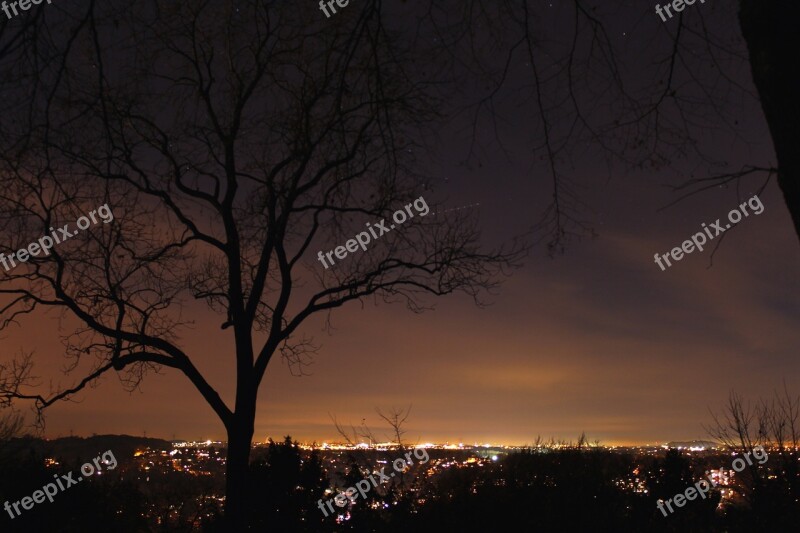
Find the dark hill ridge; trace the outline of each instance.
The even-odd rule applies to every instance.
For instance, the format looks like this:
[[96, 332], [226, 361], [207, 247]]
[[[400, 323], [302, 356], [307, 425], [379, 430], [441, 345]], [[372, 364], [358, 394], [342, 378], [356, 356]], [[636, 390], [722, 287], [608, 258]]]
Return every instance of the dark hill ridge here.
[[56, 458], [59, 462], [70, 463], [85, 462], [109, 450], [121, 465], [130, 461], [134, 453], [138, 449], [148, 448], [162, 450], [169, 450], [172, 446], [170, 442], [160, 439], [140, 437], [125, 435], [96, 435], [91, 437], [66, 437], [49, 440], [45, 440], [38, 438], [23, 438], [15, 439], [8, 444], [8, 448], [15, 448], [20, 452], [25, 450], [35, 455]]

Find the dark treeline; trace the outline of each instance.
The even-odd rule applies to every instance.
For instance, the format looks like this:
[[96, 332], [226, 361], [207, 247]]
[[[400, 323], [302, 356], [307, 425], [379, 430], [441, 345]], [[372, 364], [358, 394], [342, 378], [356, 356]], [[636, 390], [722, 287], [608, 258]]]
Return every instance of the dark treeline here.
[[[658, 499], [670, 499], [697, 481], [710, 469], [730, 468], [731, 454], [691, 455], [672, 449], [658, 457], [584, 446], [525, 449], [497, 459], [465, 463], [461, 454], [458, 467], [441, 468], [455, 456], [451, 450], [429, 450], [431, 461], [422, 468], [411, 470], [401, 483], [378, 487], [338, 512], [348, 517], [338, 523], [334, 514], [325, 518], [316, 505], [358, 481], [373, 468], [378, 468], [380, 455], [372, 455], [367, 468], [361, 456], [344, 454], [338, 464], [345, 470], [334, 474], [317, 451], [306, 452], [288, 437], [283, 442], [273, 443], [255, 455], [248, 487], [249, 522], [253, 531], [437, 531], [531, 530], [542, 531], [791, 531], [800, 516], [800, 506], [796, 501], [797, 474], [783, 466], [798, 461], [796, 452], [771, 450], [765, 465], [744, 469], [724, 491], [735, 491], [721, 506], [720, 487], [712, 489], [707, 498], [690, 501], [665, 518], [655, 505]], [[168, 479], [143, 483], [131, 468], [123, 468], [60, 492], [53, 503], [40, 503], [13, 520], [4, 515], [2, 531], [108, 531], [121, 532], [174, 531], [226, 531], [218, 505], [200, 506], [204, 492], [198, 481], [178, 473]], [[52, 480], [54, 474], [78, 470], [80, 462], [46, 468], [41, 446], [33, 439], [16, 439], [13, 446], [0, 447], [0, 502], [19, 500]], [[397, 451], [384, 454], [391, 460]]]
[[[143, 492], [130, 480], [123, 479], [115, 472], [106, 472], [88, 482], [79, 482], [58, 491], [51, 502], [46, 499], [27, 511], [20, 507], [21, 514], [12, 518], [7, 510], [3, 510], [1, 530], [5, 532], [31, 532], [48, 531], [57, 532], [117, 531], [122, 532], [149, 531], [148, 524], [145, 519], [146, 499]], [[0, 443], [0, 505], [17, 502], [55, 481], [54, 477], [72, 472], [75, 481], [80, 477], [79, 470], [81, 465], [107, 449], [97, 450], [83, 454], [76, 452], [74, 459], [61, 462], [55, 467], [45, 465], [45, 451], [47, 447], [38, 439], [23, 437]], [[70, 456], [74, 450], [68, 450]]]

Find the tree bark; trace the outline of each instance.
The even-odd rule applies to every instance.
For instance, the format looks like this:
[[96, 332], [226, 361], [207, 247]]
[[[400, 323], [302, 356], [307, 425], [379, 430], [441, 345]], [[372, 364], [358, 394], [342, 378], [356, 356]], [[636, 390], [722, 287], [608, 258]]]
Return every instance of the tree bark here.
[[228, 444], [227, 448], [225, 520], [228, 531], [245, 531], [247, 527], [247, 489], [249, 485], [249, 460], [254, 429], [255, 409], [239, 412], [234, 415], [232, 424], [227, 428]]
[[800, 126], [800, 103], [800, 64], [796, 56], [800, 39], [797, 30], [797, 25], [800, 18], [800, 2], [775, 0], [741, 0], [739, 17], [743, 35], [748, 47], [753, 78], [772, 137], [778, 164], [778, 182], [793, 220], [796, 232], [800, 239]]

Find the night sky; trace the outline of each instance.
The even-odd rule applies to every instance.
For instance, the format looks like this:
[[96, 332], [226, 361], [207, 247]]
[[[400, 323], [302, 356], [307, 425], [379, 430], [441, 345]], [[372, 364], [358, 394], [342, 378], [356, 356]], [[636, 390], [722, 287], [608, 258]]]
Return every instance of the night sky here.
[[[307, 375], [296, 379], [277, 357], [269, 369], [260, 395], [256, 440], [288, 434], [305, 441], [337, 438], [329, 413], [346, 423], [380, 425], [374, 409], [413, 404], [408, 437], [428, 441], [527, 443], [537, 436], [575, 439], [582, 432], [605, 443], [643, 443], [706, 437], [702, 424], [710, 422], [708, 408], [721, 408], [731, 388], [751, 398], [769, 393], [800, 370], [795, 348], [800, 339], [794, 318], [798, 312], [800, 251], [779, 191], [773, 183], [761, 196], [765, 209], [761, 215], [748, 217], [725, 238], [709, 269], [711, 252], [693, 253], [662, 273], [653, 260], [654, 252], [665, 253], [738, 204], [735, 190], [717, 190], [658, 212], [673, 197], [663, 187], [632, 175], [586, 187], [599, 237], [572, 244], [565, 254], [550, 258], [538, 248], [490, 300], [490, 307], [478, 310], [464, 295], [439, 300], [434, 311], [415, 316], [399, 305], [352, 305], [333, 316], [334, 334], [328, 337], [318, 317], [307, 330], [323, 345]], [[80, 394], [81, 404], [59, 404], [49, 411], [47, 435], [125, 433], [192, 439], [224, 439], [224, 429], [186, 379], [165, 369], [164, 374], [147, 378], [140, 393], [127, 394], [114, 379], [105, 378], [100, 388]], [[449, 205], [456, 207], [477, 203], [487, 239], [498, 241], [526, 230], [537, 201], [535, 188], [509, 164], [508, 171], [466, 174], [453, 167]], [[191, 351], [205, 354], [199, 362], [226, 399], [232, 398], [233, 375], [225, 356], [231, 346], [220, 341], [218, 318], [201, 313], [207, 320], [185, 344]], [[59, 345], [54, 340], [40, 345], [41, 358], [59, 366]]]
[[[409, 441], [526, 444], [541, 436], [575, 440], [582, 433], [605, 444], [659, 443], [709, 437], [702, 425], [711, 423], [709, 409], [720, 411], [732, 389], [753, 401], [787, 384], [791, 391], [799, 370], [797, 318], [800, 312], [800, 246], [776, 183], [770, 182], [760, 197], [766, 209], [761, 215], [748, 217], [726, 235], [711, 263], [712, 249], [692, 253], [664, 272], [654, 263], [653, 253], [664, 254], [753, 195], [764, 181], [756, 179], [709, 190], [663, 210], [680, 195], [669, 189], [699, 171], [689, 154], [677, 155], [673, 165], [646, 171], [607, 165], [588, 149], [569, 162], [574, 188], [586, 204], [578, 211], [598, 235], [569, 242], [564, 253], [552, 256], [539, 244], [488, 301], [491, 305], [479, 309], [463, 294], [428, 301], [435, 309], [415, 316], [400, 304], [352, 303], [332, 314], [332, 335], [324, 330], [325, 315], [313, 317], [302, 331], [322, 346], [305, 376], [295, 377], [277, 355], [270, 364], [260, 392], [255, 441], [287, 435], [304, 442], [340, 441], [330, 415], [345, 424], [361, 425], [362, 419], [380, 435], [387, 434], [374, 410], [413, 405], [406, 435]], [[426, 165], [436, 177], [421, 195], [447, 209], [462, 208], [479, 217], [486, 245], [495, 246], [530, 232], [552, 195], [546, 167], [531, 155], [531, 131], [525, 119], [501, 124], [502, 148], [484, 123], [480, 125], [481, 154], [466, 157], [471, 131], [457, 118], [444, 131]], [[224, 426], [180, 372], [164, 368], [160, 375], [148, 375], [140, 390], [129, 395], [114, 376], [47, 411], [46, 437], [118, 433], [193, 440], [225, 440]], [[220, 317], [195, 304], [185, 310], [198, 321], [194, 331], [180, 333], [181, 343], [230, 406], [233, 400], [232, 330], [220, 331]], [[767, 164], [775, 159], [758, 102], [738, 103], [739, 129], [736, 136], [709, 129], [697, 142], [708, 153], [723, 154], [732, 169], [746, 162]], [[71, 383], [59, 373], [64, 363], [56, 328], [60, 315], [50, 312], [10, 329], [3, 340], [4, 352], [33, 347], [43, 388], [50, 379]], [[615, 40], [664, 30], [648, 5], [646, 13], [615, 21]], [[319, 242], [307, 259], [312, 268], [316, 251], [340, 244]], [[519, 103], [509, 98], [500, 109], [510, 115]], [[693, 6], [712, 13], [713, 5]]]

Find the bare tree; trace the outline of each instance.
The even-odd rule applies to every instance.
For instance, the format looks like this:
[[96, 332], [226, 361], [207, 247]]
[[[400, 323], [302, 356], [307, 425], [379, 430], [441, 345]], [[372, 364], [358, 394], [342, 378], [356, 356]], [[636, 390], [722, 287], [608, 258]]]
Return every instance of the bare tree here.
[[768, 445], [769, 435], [768, 413], [765, 409], [766, 404], [755, 405], [746, 401], [733, 390], [729, 396], [727, 405], [720, 415], [710, 411], [714, 423], [706, 428], [711, 437], [718, 440], [726, 447], [732, 450], [751, 451], [755, 447], [761, 445]]
[[0, 451], [2, 450], [2, 446], [7, 443], [13, 438], [23, 435], [24, 417], [16, 411], [8, 410], [0, 417]]
[[[350, 425], [349, 429], [340, 424], [335, 416], [331, 416], [337, 431], [347, 444], [353, 448], [348, 453], [348, 457], [352, 465], [365, 474], [377, 474], [379, 469], [374, 451], [359, 449], [358, 445], [368, 441], [372, 446], [382, 441], [367, 424], [365, 418], [360, 426]], [[381, 420], [383, 420], [388, 428], [388, 432], [384, 441], [391, 443], [389, 449], [383, 456], [391, 464], [392, 460], [403, 457], [409, 449], [409, 444], [403, 438], [407, 431], [404, 427], [410, 415], [412, 405], [404, 408], [391, 407], [385, 414], [380, 408], [376, 408], [376, 412]], [[385, 488], [384, 496], [390, 503], [394, 497], [402, 498], [420, 490], [422, 480], [418, 477], [422, 468], [418, 465], [409, 465], [407, 469], [399, 472], [397, 476], [393, 475]]]
[[711, 412], [713, 423], [706, 428], [710, 436], [720, 442], [729, 451], [752, 454], [755, 447], [762, 446], [769, 454], [769, 459], [762, 469], [755, 463], [748, 466], [741, 489], [744, 497], [751, 501], [760, 498], [765, 499], [786, 498], [786, 505], [795, 506], [800, 489], [800, 470], [798, 466], [798, 445], [797, 424], [800, 411], [800, 396], [791, 395], [785, 383], [782, 391], [775, 391], [772, 398], [760, 400], [756, 403], [749, 402], [736, 393], [731, 391], [726, 407], [719, 414]]
[[[409, 417], [412, 406], [410, 406], [403, 408], [391, 407], [388, 413], [384, 413], [380, 408], [376, 408], [376, 414], [389, 426], [389, 432], [385, 440], [390, 442], [404, 452], [406, 447], [403, 440], [403, 436], [406, 432], [403, 426]], [[344, 438], [346, 443], [354, 446], [360, 442], [367, 441], [372, 445], [381, 441], [366, 423], [366, 418], [362, 420], [362, 424], [358, 427], [351, 425], [349, 430], [345, 428], [338, 422], [335, 416], [330, 415], [338, 434]]]
[[[462, 109], [469, 112], [475, 131], [492, 131], [502, 146], [523, 136], [538, 174], [547, 173], [553, 200], [539, 223], [552, 253], [561, 250], [571, 238], [593, 234], [590, 209], [576, 177], [575, 160], [605, 163], [609, 179], [621, 168], [640, 171], [669, 170], [677, 177], [667, 183], [676, 193], [672, 200], [725, 187], [735, 187], [740, 194], [760, 193], [775, 176], [800, 238], [800, 187], [796, 149], [796, 95], [800, 88], [800, 75], [791, 54], [798, 39], [794, 21], [800, 13], [800, 6], [778, 0], [728, 0], [691, 6], [663, 22], [653, 10], [653, 5], [633, 1], [575, 0], [545, 6], [525, 0], [477, 0], [455, 4], [440, 3], [430, 8], [431, 19], [453, 70], [467, 76], [473, 97]], [[720, 153], [713, 140], [743, 143], [752, 132], [751, 111], [760, 107], [772, 137], [776, 160], [749, 160], [729, 150]], [[475, 135], [470, 150], [471, 160], [479, 164], [483, 157]], [[525, 120], [526, 128], [514, 128], [504, 137], [503, 126]]]
[[379, 409], [375, 410], [381, 419], [385, 421], [387, 425], [391, 428], [392, 437], [401, 452], [405, 452], [406, 447], [403, 441], [403, 435], [407, 432], [403, 427], [408, 418], [409, 418], [412, 406], [410, 405], [406, 408], [400, 408], [392, 407], [388, 413], [384, 413]]
[[[352, 7], [321, 28], [314, 12], [281, 2], [89, 3], [71, 6], [65, 18], [47, 26], [40, 43], [0, 61], [0, 70], [31, 80], [32, 92], [13, 91], [5, 102], [0, 167], [0, 216], [7, 230], [0, 249], [6, 257], [45, 236], [106, 204], [114, 219], [82, 229], [76, 237], [29, 258], [0, 273], [2, 326], [22, 322], [46, 309], [56, 309], [79, 325], [61, 333], [74, 382], [48, 393], [29, 388], [32, 359], [19, 359], [1, 394], [7, 399], [32, 400], [39, 411], [74, 395], [108, 373], [116, 372], [128, 388], [136, 388], [147, 373], [163, 366], [180, 371], [194, 385], [225, 426], [228, 436], [226, 516], [234, 529], [244, 528], [246, 480], [259, 388], [266, 369], [277, 353], [299, 368], [315, 348], [300, 328], [308, 318], [369, 297], [403, 303], [415, 313], [428, 308], [427, 297], [463, 292], [479, 300], [521, 255], [521, 247], [484, 251], [475, 221], [462, 214], [424, 218], [422, 211], [433, 193], [418, 170], [415, 153], [426, 148], [422, 134], [437, 123], [439, 100], [409, 69], [416, 57], [385, 25], [378, 1]], [[232, 339], [231, 363], [236, 369], [235, 402], [225, 403], [212, 379], [199, 371], [195, 362], [206, 353], [190, 353], [182, 341], [191, 328], [191, 301], [201, 302], [221, 315], [219, 335]], [[374, 240], [369, 248], [324, 268], [313, 252], [330, 250], [364, 230], [365, 224], [389, 225], [393, 211], [419, 205], [418, 217]]]

